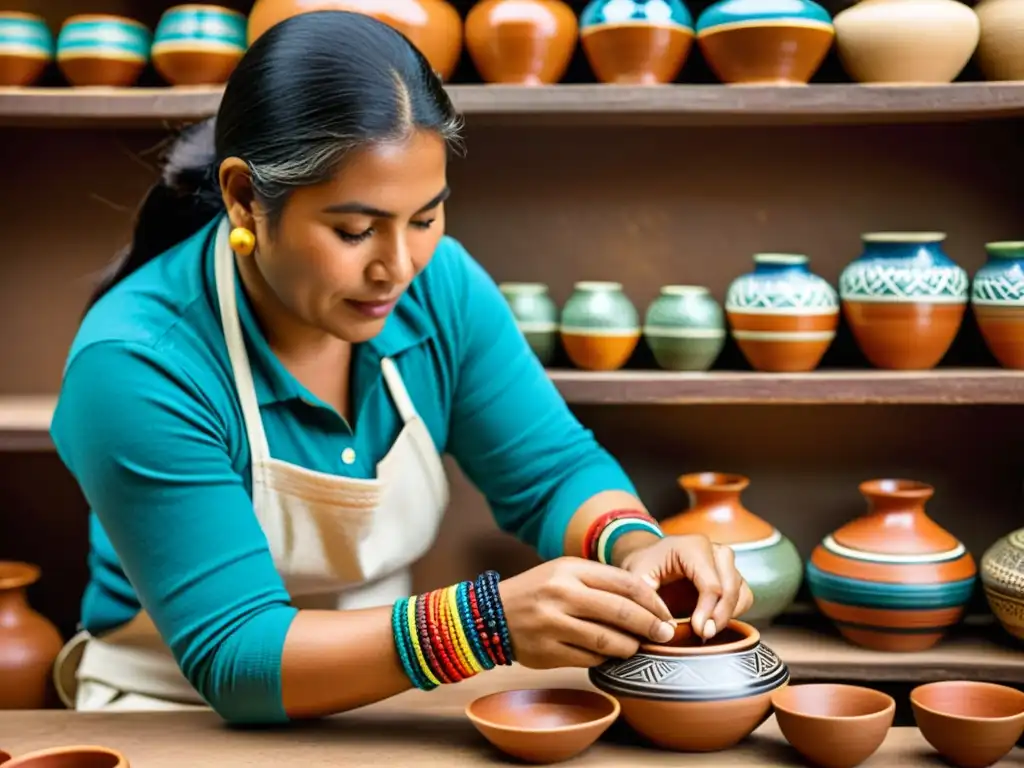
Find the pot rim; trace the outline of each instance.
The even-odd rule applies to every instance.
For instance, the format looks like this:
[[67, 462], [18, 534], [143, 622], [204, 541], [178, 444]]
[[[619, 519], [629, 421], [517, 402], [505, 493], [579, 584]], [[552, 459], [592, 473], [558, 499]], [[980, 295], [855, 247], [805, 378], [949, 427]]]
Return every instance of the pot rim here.
[[28, 562], [9, 560], [0, 560], [0, 590], [10, 590], [28, 587], [38, 581], [41, 576], [41, 570], [39, 566]]
[[[464, 713], [468, 719], [494, 729], [507, 732], [531, 734], [566, 733], [592, 728], [596, 725], [614, 721], [621, 714], [621, 704], [617, 698], [597, 688], [576, 688], [558, 687], [556, 688], [539, 688], [527, 689], [521, 688], [500, 690], [477, 697], [465, 706]], [[602, 697], [611, 704], [611, 711], [600, 717], [571, 725], [552, 727], [529, 727], [499, 723], [480, 716], [473, 711], [474, 706], [484, 699], [525, 691], [562, 692], [568, 691], [574, 694], [580, 693]]]
[[930, 498], [934, 494], [935, 488], [931, 484], [913, 479], [898, 478], [875, 478], [861, 482], [858, 487], [862, 494], [868, 496], [883, 496], [887, 498], [910, 499], [918, 500]]
[[72, 745], [48, 748], [28, 752], [12, 758], [10, 762], [2, 763], [3, 768], [19, 768], [23, 765], [27, 764], [31, 766], [31, 762], [37, 760], [55, 756], [83, 753], [108, 756], [117, 760], [112, 768], [126, 768], [129, 764], [124, 754], [115, 749], [99, 745], [85, 744], [81, 745]]
[[706, 490], [729, 491], [741, 491], [748, 487], [750, 482], [748, 477], [737, 473], [709, 471], [681, 474], [676, 480], [682, 489], [695, 491]]
[[[713, 637], [710, 645], [706, 644], [692, 647], [677, 647], [670, 645], [654, 643], [642, 643], [638, 651], [654, 655], [677, 657], [707, 656], [727, 654], [746, 650], [760, 643], [760, 632], [752, 625], [737, 619], [731, 619], [723, 631], [731, 630], [740, 634], [740, 639], [728, 643], [715, 644]], [[682, 628], [691, 626], [691, 618], [676, 619], [676, 635]], [[692, 633], [692, 630], [683, 629]]]
[[865, 243], [889, 243], [924, 244], [942, 242], [946, 239], [947, 233], [939, 231], [908, 231], [904, 232], [892, 231], [877, 231], [861, 233], [861, 240]]

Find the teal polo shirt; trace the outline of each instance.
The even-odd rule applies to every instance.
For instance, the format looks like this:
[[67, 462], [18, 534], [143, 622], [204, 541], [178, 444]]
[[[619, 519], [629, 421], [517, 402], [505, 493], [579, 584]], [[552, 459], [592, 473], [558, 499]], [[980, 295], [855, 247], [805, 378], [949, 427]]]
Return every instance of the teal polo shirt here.
[[[118, 627], [145, 607], [192, 685], [228, 722], [273, 723], [287, 719], [281, 701], [281, 653], [294, 613], [252, 509], [249, 448], [220, 322], [212, 262], [215, 221], [120, 282], [88, 312], [71, 347], [51, 430], [56, 449], [90, 504], [90, 579], [82, 603], [82, 625], [94, 634]], [[370, 479], [403, 425], [380, 373], [382, 357], [392, 357], [439, 453], [449, 453], [485, 496], [498, 526], [536, 549], [544, 560], [561, 556], [567, 523], [583, 501], [604, 490], [636, 491], [618, 464], [574, 417], [519, 332], [509, 308], [493, 281], [456, 240], [443, 237], [429, 265], [412, 283], [377, 337], [353, 348], [352, 425], [308, 390], [279, 363], [260, 330], [238, 279], [239, 313], [272, 456], [320, 472]]]

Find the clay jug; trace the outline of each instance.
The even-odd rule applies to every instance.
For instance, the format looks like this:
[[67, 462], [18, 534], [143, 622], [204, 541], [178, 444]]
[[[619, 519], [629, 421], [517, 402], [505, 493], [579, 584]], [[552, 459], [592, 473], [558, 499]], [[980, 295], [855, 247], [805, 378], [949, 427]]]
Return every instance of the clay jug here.
[[[662, 530], [669, 535], [704, 534], [714, 543], [729, 545], [734, 550], [736, 567], [747, 582], [754, 596], [754, 606], [741, 618], [756, 626], [765, 626], [792, 604], [802, 581], [803, 564], [795, 545], [772, 525], [745, 508], [741, 501], [741, 494], [749, 484], [749, 479], [741, 475], [708, 472], [683, 475], [678, 480], [680, 487], [688, 493], [691, 509], [661, 522]], [[678, 616], [677, 609], [690, 613], [677, 603], [686, 582], [673, 582], [660, 590], [671, 611]]]
[[40, 578], [40, 571], [37, 566], [20, 562], [0, 561], [0, 709], [39, 709], [45, 706], [52, 665], [62, 646], [62, 638], [53, 624], [28, 605], [26, 590]]
[[554, 84], [561, 80], [570, 62], [578, 38], [577, 19], [571, 7], [561, 0], [481, 0], [472, 7], [466, 18], [466, 47], [482, 79], [489, 83], [532, 85]]
[[315, 11], [338, 10], [363, 13], [391, 26], [401, 32], [419, 49], [442, 78], [446, 80], [451, 77], [458, 62], [462, 47], [462, 20], [455, 8], [444, 0], [257, 0], [249, 17], [248, 26], [248, 41], [250, 45], [271, 26], [298, 14]]
[[867, 501], [868, 512], [838, 529], [815, 548], [806, 569], [809, 589], [819, 609], [836, 625], [842, 635], [853, 644], [878, 651], [922, 651], [936, 644], [960, 619], [973, 592], [978, 571], [974, 559], [962, 543], [928, 516], [924, 507], [935, 491], [927, 483], [902, 479], [875, 479], [860, 484], [860, 491]]

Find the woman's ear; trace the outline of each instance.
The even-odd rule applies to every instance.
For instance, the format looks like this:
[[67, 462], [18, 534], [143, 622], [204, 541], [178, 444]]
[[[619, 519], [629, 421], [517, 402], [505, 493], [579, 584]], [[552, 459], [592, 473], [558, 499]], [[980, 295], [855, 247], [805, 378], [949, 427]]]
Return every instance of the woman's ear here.
[[251, 176], [248, 166], [241, 158], [229, 157], [220, 164], [218, 173], [223, 202], [233, 228], [244, 228], [256, 233], [256, 219], [255, 202]]

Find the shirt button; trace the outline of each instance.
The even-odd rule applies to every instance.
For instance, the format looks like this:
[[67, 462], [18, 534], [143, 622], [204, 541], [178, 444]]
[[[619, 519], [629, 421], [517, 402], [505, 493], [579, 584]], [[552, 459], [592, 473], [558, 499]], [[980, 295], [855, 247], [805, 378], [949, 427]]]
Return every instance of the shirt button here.
[[350, 465], [354, 463], [356, 459], [356, 452], [350, 447], [343, 450], [341, 454], [341, 459], [346, 465]]

